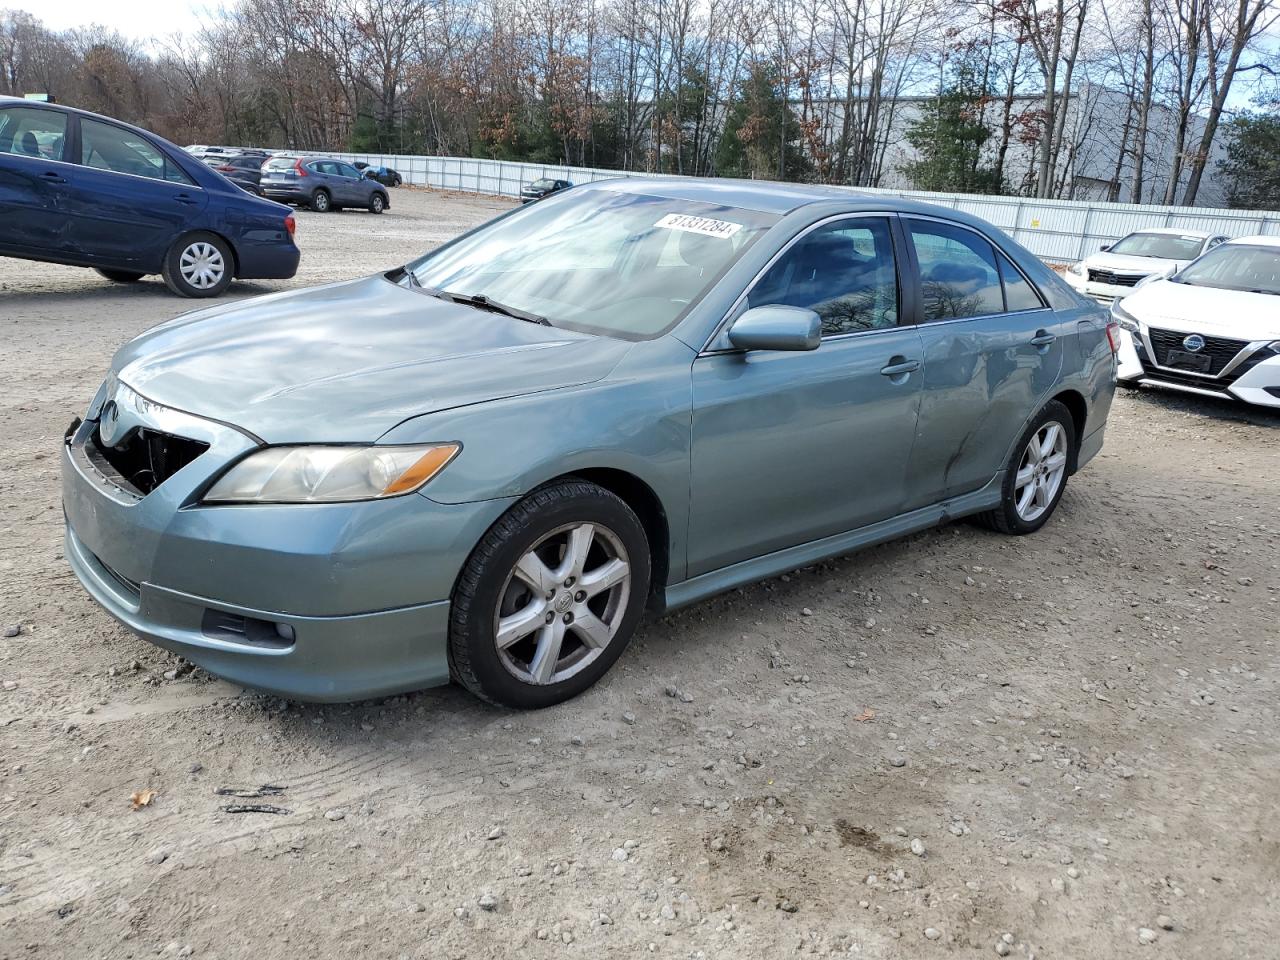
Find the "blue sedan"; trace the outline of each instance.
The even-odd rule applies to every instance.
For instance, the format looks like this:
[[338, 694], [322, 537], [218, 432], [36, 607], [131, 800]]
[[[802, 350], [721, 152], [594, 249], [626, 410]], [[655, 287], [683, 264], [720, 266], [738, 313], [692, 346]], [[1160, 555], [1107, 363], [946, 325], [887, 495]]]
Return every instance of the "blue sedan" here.
[[59, 105], [0, 97], [0, 255], [97, 269], [108, 280], [124, 283], [159, 273], [172, 292], [189, 297], [215, 297], [224, 291], [233, 279], [280, 279], [294, 276], [301, 256], [293, 240], [295, 221], [287, 207], [249, 195], [190, 154], [147, 131], [105, 117]]
[[1033, 534], [1052, 517], [1070, 477], [1099, 452], [1115, 384], [1118, 332], [1104, 313], [998, 230], [961, 212], [880, 196], [794, 185], [663, 179], [590, 183], [514, 210], [402, 267], [371, 277], [198, 311], [148, 331], [116, 353], [107, 381], [67, 434], [62, 459], [67, 561], [103, 608], [142, 636], [230, 679], [289, 696], [332, 701], [388, 694], [455, 680], [485, 699], [518, 707], [543, 707], [577, 694], [602, 677], [625, 648], [646, 608], [663, 610], [960, 517], [972, 516], [1003, 534]]

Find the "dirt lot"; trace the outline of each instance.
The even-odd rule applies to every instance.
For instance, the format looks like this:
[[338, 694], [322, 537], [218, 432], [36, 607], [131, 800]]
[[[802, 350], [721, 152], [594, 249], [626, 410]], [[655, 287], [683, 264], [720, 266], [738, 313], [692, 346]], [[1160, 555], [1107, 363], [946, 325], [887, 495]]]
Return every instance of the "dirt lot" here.
[[[174, 677], [177, 660], [120, 630], [82, 591], [62, 559], [57, 447], [66, 423], [88, 403], [117, 344], [192, 305], [169, 296], [159, 281], [115, 287], [90, 272], [0, 259], [0, 626], [22, 628], [0, 644], [0, 957], [431, 958], [632, 956], [754, 958], [845, 953], [875, 958], [1274, 958], [1280, 955], [1280, 686], [1280, 419], [1223, 404], [1149, 393], [1117, 400], [1104, 453], [1071, 483], [1056, 519], [1037, 536], [1013, 540], [958, 524], [749, 588], [647, 625], [609, 677], [581, 699], [535, 715], [491, 710], [454, 688], [339, 708], [294, 705], [244, 692], [200, 672]], [[390, 214], [298, 214], [304, 266], [296, 282], [236, 285], [235, 296], [368, 273], [397, 263], [506, 206], [505, 201], [398, 191]], [[215, 793], [266, 784], [283, 790], [248, 801]], [[287, 813], [224, 813], [233, 802], [275, 804]], [[131, 793], [156, 790], [150, 806], [131, 811]]]

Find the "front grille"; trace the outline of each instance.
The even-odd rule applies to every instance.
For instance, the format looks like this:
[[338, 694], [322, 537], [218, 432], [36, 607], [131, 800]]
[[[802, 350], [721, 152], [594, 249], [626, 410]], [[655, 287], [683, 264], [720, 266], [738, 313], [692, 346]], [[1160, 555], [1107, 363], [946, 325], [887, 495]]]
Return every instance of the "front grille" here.
[[1134, 286], [1143, 279], [1143, 275], [1121, 274], [1106, 270], [1094, 269], [1088, 269], [1088, 281], [1109, 285], [1130, 287]]
[[[1241, 350], [1248, 346], [1248, 342], [1228, 338], [1204, 336], [1205, 346], [1197, 354], [1210, 357], [1210, 365], [1206, 373], [1211, 376], [1219, 376], [1224, 367], [1239, 354]], [[1167, 365], [1169, 351], [1173, 350], [1186, 351], [1183, 342], [1190, 334], [1156, 328], [1150, 328], [1147, 333], [1155, 353], [1155, 362], [1163, 366]]]
[[133, 431], [112, 447], [102, 442], [99, 430], [96, 426], [94, 431], [85, 444], [85, 453], [96, 469], [118, 486], [139, 496], [145, 496], [207, 450], [209, 445], [203, 442], [176, 436], [145, 428]]

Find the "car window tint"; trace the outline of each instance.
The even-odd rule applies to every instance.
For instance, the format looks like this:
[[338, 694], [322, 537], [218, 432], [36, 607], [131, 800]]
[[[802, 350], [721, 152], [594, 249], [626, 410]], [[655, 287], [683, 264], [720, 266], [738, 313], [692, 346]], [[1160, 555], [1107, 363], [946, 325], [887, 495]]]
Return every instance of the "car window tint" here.
[[337, 164], [337, 166], [342, 175], [348, 177], [357, 179], [361, 178], [361, 172], [354, 167], [346, 164]]
[[5, 153], [45, 160], [63, 160], [66, 137], [67, 115], [56, 111], [25, 107], [0, 108], [0, 153]]
[[134, 132], [114, 125], [81, 118], [81, 164], [92, 168], [160, 180], [182, 183], [190, 183], [186, 175], [156, 147]]
[[934, 221], [907, 220], [917, 257], [922, 286], [924, 319], [928, 321], [996, 314], [1005, 311], [1001, 285], [991, 244], [970, 230]]
[[1001, 276], [1004, 284], [1006, 307], [1009, 312], [1039, 309], [1045, 306], [1035, 289], [1003, 253], [999, 253], [998, 257]]
[[896, 326], [898, 319], [897, 277], [889, 222], [881, 217], [834, 221], [803, 236], [772, 265], [751, 291], [747, 302], [751, 308], [772, 303], [813, 309], [821, 317], [824, 336]]

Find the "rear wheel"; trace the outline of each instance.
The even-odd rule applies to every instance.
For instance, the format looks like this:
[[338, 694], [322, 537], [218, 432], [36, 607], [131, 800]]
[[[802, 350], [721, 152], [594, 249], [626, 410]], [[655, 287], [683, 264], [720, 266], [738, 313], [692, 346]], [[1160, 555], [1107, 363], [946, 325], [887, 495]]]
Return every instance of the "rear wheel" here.
[[233, 259], [229, 246], [220, 238], [210, 233], [194, 233], [179, 239], [170, 249], [165, 258], [162, 274], [164, 281], [171, 291], [184, 297], [205, 298], [218, 296], [229, 286], [233, 275]]
[[117, 283], [132, 283], [140, 280], [145, 275], [139, 272], [115, 270], [99, 268], [95, 268], [95, 271], [104, 278]]
[[1059, 503], [1067, 482], [1068, 470], [1076, 445], [1074, 422], [1069, 410], [1059, 401], [1050, 401], [1036, 416], [1018, 441], [1005, 472], [1000, 506], [976, 517], [979, 522], [1002, 533], [1022, 535], [1037, 531], [1047, 522]]
[[322, 213], [331, 211], [331, 199], [329, 194], [326, 190], [320, 189], [313, 192], [310, 202], [311, 210]]
[[650, 559], [647, 536], [636, 514], [617, 496], [591, 483], [571, 479], [538, 489], [510, 509], [480, 540], [460, 576], [452, 598], [449, 652], [452, 675], [467, 689], [490, 702], [523, 709], [541, 708], [562, 702], [586, 690], [609, 670], [629, 641], [641, 615], [649, 587]]
[[369, 201], [368, 210], [374, 214], [381, 214], [385, 208], [386, 204], [386, 198], [380, 193], [374, 193]]

